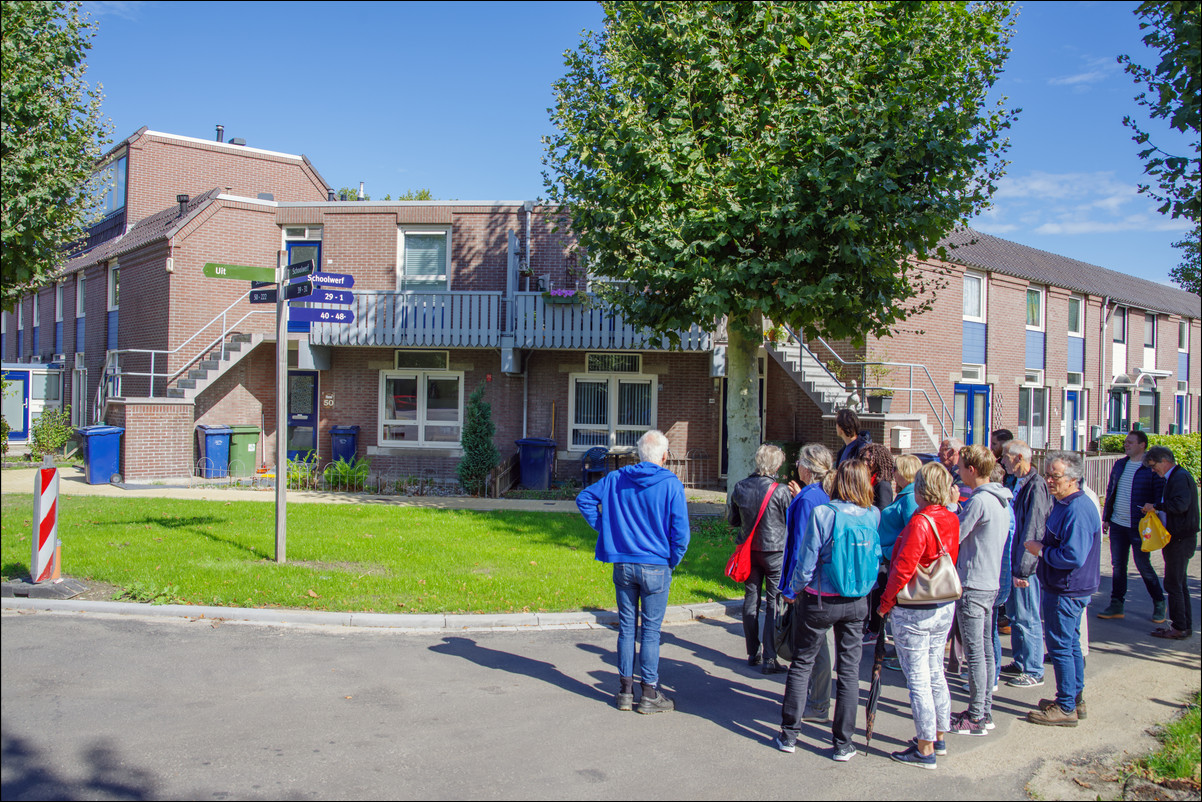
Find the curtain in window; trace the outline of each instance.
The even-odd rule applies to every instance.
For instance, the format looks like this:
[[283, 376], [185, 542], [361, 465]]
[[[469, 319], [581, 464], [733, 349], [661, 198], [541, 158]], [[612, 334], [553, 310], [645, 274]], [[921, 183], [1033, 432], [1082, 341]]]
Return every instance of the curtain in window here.
[[589, 380], [576, 380], [574, 387], [574, 424], [572, 432], [572, 445], [595, 446], [609, 446], [609, 380], [593, 381]]
[[1026, 297], [1027, 299], [1027, 326], [1038, 327], [1041, 325], [1041, 296], [1038, 291], [1028, 290]]
[[446, 276], [447, 236], [442, 233], [407, 233], [404, 237], [405, 248], [404, 259], [404, 289], [446, 290]]

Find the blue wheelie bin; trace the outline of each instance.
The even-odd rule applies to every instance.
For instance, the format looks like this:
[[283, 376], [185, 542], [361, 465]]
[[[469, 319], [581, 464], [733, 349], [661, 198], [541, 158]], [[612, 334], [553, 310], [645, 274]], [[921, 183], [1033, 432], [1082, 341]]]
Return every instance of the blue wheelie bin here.
[[200, 458], [199, 473], [202, 478], [223, 478], [228, 476], [231, 428], [227, 426], [213, 425], [197, 425]]
[[357, 440], [360, 429], [359, 425], [331, 426], [331, 461], [343, 460], [349, 463], [354, 461], [357, 453]]
[[543, 438], [525, 438], [514, 441], [519, 449], [521, 484], [525, 488], [535, 490], [550, 490], [554, 473], [554, 463], [557, 444], [554, 440]]
[[82, 439], [85, 467], [85, 477], [88, 484], [106, 484], [114, 477], [120, 476], [120, 449], [124, 428], [105, 425], [95, 425], [76, 429]]

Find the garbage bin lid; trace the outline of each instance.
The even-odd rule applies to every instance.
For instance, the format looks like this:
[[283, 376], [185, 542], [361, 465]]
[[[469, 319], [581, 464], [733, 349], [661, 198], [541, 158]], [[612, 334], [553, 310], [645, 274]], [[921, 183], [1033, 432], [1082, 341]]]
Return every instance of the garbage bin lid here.
[[210, 425], [198, 424], [196, 428], [203, 431], [206, 434], [229, 434], [231, 431], [230, 427], [222, 425]]
[[555, 440], [547, 438], [523, 438], [515, 441], [515, 444], [520, 446], [525, 445], [554, 447], [558, 444]]
[[360, 425], [340, 425], [338, 426], [333, 426], [330, 430], [331, 434], [357, 434], [360, 430]]
[[92, 425], [94, 426], [83, 427], [76, 429], [80, 434], [86, 436], [91, 436], [106, 435], [124, 432], [124, 428], [120, 427], [105, 425]]
[[238, 424], [229, 424], [228, 427], [231, 432], [242, 434], [253, 432], [257, 434], [260, 428], [256, 425]]

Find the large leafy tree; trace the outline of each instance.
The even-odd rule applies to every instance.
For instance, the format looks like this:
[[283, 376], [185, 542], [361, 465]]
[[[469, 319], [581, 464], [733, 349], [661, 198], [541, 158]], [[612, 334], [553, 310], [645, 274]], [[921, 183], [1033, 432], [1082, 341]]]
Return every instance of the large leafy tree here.
[[1182, 147], [1192, 148], [1193, 156], [1168, 152], [1152, 142], [1152, 136], [1133, 118], [1127, 115], [1122, 122], [1134, 131], [1133, 140], [1145, 148], [1138, 153], [1146, 174], [1156, 181], [1156, 186], [1142, 185], [1138, 189], [1162, 204], [1159, 211], [1174, 218], [1184, 217], [1194, 224], [1188, 237], [1173, 245], [1183, 250], [1183, 262], [1169, 274], [1172, 279], [1187, 290], [1199, 293], [1198, 242], [1202, 232], [1202, 70], [1202, 5], [1196, 0], [1174, 0], [1170, 2], [1142, 2], [1134, 12], [1141, 19], [1140, 28], [1149, 32], [1143, 38], [1144, 44], [1161, 52], [1160, 63], [1153, 69], [1138, 65], [1127, 54], [1118, 58], [1135, 82], [1147, 88], [1136, 97], [1137, 103], [1147, 109], [1150, 117], [1167, 121], [1172, 129], [1190, 135]]
[[664, 332], [728, 318], [728, 425], [732, 477], [749, 472], [758, 438], [756, 362], [764, 317], [807, 334], [862, 340], [866, 334], [885, 335], [899, 322], [930, 306], [917, 296], [927, 287], [906, 256], [926, 257], [951, 228], [983, 208], [1004, 165], [1002, 133], [1015, 113], [985, 100], [1007, 56], [1012, 19], [1008, 3], [879, 2], [634, 2], [605, 4], [605, 27], [566, 55], [567, 75], [557, 83], [552, 118], [559, 131], [547, 140], [545, 179], [551, 200], [562, 205], [595, 273], [626, 280], [633, 291], [609, 297], [632, 320]]
[[71, 243], [79, 241], [89, 220], [94, 198], [89, 183], [101, 146], [107, 142], [108, 126], [100, 117], [100, 88], [90, 89], [84, 81], [85, 59], [96, 25], [80, 18], [78, 2], [7, 0], [0, 5], [2, 17], [2, 75], [0, 167], [2, 174], [2, 305], [8, 310], [31, 288], [50, 279]]

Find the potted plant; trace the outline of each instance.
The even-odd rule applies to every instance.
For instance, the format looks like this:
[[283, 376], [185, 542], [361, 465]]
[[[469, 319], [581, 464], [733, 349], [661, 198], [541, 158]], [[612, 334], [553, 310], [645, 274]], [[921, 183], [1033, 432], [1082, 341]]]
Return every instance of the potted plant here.
[[[894, 390], [887, 389], [872, 389], [868, 391], [867, 397], [868, 413], [886, 414], [890, 411]], [[880, 364], [874, 364], [867, 367], [869, 379], [869, 384], [878, 386], [883, 385], [885, 380], [889, 378], [891, 370], [888, 366]]]
[[583, 304], [586, 298], [585, 294], [573, 289], [553, 289], [542, 293], [545, 303], [552, 304]]

